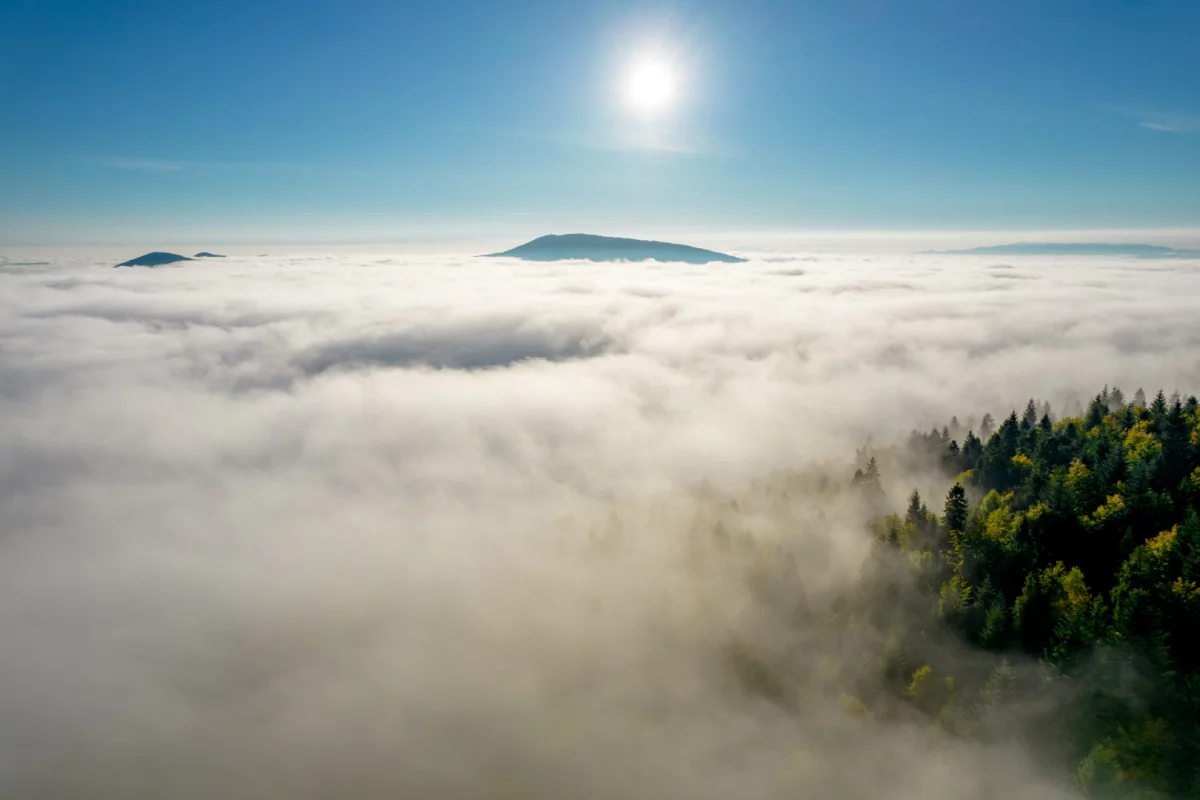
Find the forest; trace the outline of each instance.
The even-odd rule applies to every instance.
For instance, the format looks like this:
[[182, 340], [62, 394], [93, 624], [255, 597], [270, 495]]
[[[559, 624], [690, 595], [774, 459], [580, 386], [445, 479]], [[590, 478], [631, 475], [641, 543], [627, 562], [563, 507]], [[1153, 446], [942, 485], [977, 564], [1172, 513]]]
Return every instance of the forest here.
[[881, 490], [881, 461], [867, 452], [851, 483], [872, 513], [873, 546], [858, 587], [828, 611], [836, 627], [870, 629], [879, 635], [872, 668], [844, 682], [847, 707], [878, 719], [921, 719], [949, 735], [989, 742], [1022, 738], [1048, 761], [1063, 766], [1084, 796], [1098, 798], [1200, 798], [1200, 493], [1200, 418], [1195, 397], [1156, 395], [1149, 403], [1140, 388], [1132, 398], [1107, 387], [1078, 414], [1055, 419], [1049, 406], [1032, 401], [996, 425], [988, 416], [972, 431], [957, 425], [914, 435], [900, 449], [910, 465], [925, 463], [952, 483], [943, 500], [928, 502], [916, 491], [895, 508]]

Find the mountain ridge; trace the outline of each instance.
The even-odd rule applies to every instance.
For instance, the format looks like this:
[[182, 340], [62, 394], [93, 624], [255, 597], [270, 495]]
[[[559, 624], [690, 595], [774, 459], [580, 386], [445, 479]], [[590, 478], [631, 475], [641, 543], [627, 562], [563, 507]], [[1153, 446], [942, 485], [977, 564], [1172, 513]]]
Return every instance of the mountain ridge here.
[[177, 254], [161, 251], [154, 251], [118, 264], [114, 267], [127, 267], [140, 266], [153, 267], [183, 261], [190, 261], [195, 259]]
[[1003, 245], [993, 245], [965, 249], [920, 251], [920, 254], [969, 255], [1095, 255], [1128, 256], [1142, 258], [1200, 258], [1200, 250], [1190, 250], [1142, 244], [1030, 242], [1020, 242]]
[[575, 233], [545, 235], [506, 251], [488, 254], [482, 257], [512, 257], [530, 261], [554, 261], [576, 259], [598, 262], [613, 261], [643, 261], [682, 262], [696, 264], [719, 263], [744, 263], [746, 259], [693, 246], [659, 241]]

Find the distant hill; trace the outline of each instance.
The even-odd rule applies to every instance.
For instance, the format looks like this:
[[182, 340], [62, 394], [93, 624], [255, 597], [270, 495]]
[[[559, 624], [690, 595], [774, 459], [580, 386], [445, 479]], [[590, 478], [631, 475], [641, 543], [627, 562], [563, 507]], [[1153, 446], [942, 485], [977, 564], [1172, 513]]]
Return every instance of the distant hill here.
[[640, 261], [651, 260], [700, 264], [713, 262], [740, 263], [746, 259], [691, 246], [664, 242], [581, 234], [543, 236], [505, 252], [490, 254], [486, 257], [511, 257], [531, 261], [552, 261], [572, 259], [595, 261]]
[[992, 255], [1092, 255], [1125, 256], [1144, 258], [1200, 258], [1200, 250], [1178, 250], [1173, 248], [1140, 244], [1076, 243], [1015, 243], [1013, 244], [978, 247], [969, 249], [937, 251], [933, 250], [922, 251], [923, 254]]
[[222, 254], [216, 254], [205, 251], [194, 254], [193, 258], [223, 258], [226, 257]]
[[152, 252], [117, 265], [115, 267], [124, 267], [141, 266], [152, 267], [176, 262], [193, 260], [193, 259], [177, 254], [165, 252]]

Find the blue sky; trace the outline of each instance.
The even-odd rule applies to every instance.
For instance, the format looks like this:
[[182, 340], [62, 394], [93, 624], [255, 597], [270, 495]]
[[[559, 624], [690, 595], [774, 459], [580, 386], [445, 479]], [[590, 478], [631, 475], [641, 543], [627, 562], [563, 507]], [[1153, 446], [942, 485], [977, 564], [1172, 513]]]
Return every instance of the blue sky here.
[[[173, 2], [3, 0], [0, 11], [0, 243], [79, 242], [108, 229], [133, 237], [168, 236], [192, 227], [350, 238], [365, 219], [385, 229], [495, 225], [546, 230], [705, 226], [729, 229], [1176, 227], [1200, 223], [1200, 4], [1191, 0], [1008, 0], [828, 0], [685, 2], [442, 0], [437, 3], [177, 0]], [[626, 65], [648, 55], [670, 65], [680, 85], [676, 102], [650, 116], [636, 114], [619, 96]]]

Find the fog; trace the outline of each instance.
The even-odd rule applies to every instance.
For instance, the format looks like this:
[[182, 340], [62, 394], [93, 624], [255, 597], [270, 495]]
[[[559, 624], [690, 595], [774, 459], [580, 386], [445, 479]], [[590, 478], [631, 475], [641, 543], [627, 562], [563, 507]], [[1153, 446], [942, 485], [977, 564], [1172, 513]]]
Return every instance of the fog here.
[[[826, 688], [826, 673], [866, 668], [846, 645], [774, 608], [747, 581], [741, 564], [697, 534], [720, 525], [800, 554], [794, 569], [814, 608], [857, 580], [868, 544], [853, 500], [812, 475], [848, 484], [858, 447], [986, 412], [1003, 415], [1032, 396], [1060, 405], [1109, 385], [1195, 391], [1200, 383], [1200, 317], [1195, 314], [1196, 261], [769, 253], [739, 265], [530, 264], [465, 256], [362, 254], [238, 257], [145, 271], [75, 256], [0, 268], [0, 783], [12, 796], [71, 798], [874, 798], [1074, 797], [1028, 742], [955, 743], [918, 726], [853, 715]], [[782, 700], [753, 692], [730, 664], [730, 646], [759, 649], [792, 666]], [[912, 486], [944, 491], [930, 475], [883, 475], [897, 509]]]

